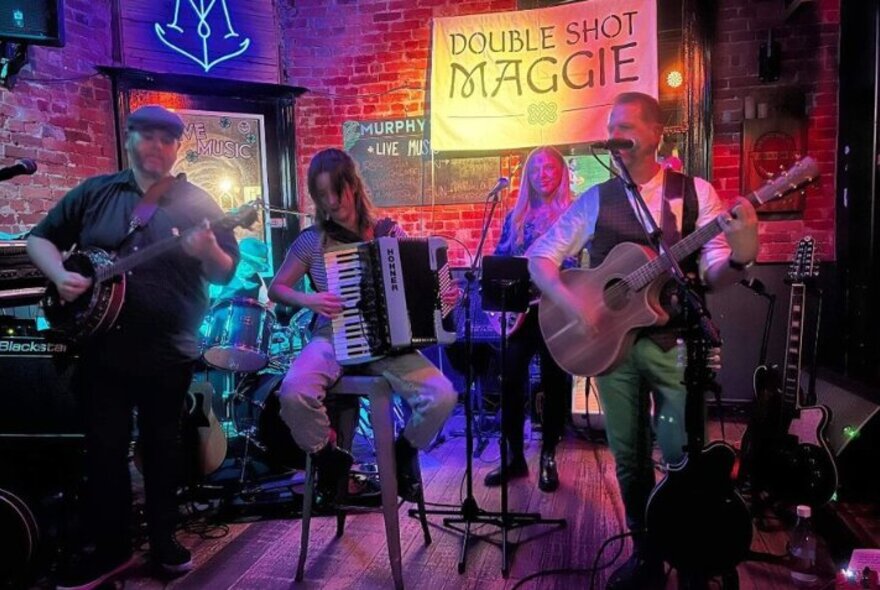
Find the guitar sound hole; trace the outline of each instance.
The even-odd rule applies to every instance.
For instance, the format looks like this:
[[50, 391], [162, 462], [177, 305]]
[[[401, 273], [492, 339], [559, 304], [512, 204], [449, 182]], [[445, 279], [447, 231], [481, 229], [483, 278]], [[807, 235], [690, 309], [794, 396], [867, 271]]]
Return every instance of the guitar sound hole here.
[[627, 306], [631, 296], [631, 291], [625, 281], [616, 278], [606, 284], [603, 294], [605, 305], [612, 311], [618, 311]]

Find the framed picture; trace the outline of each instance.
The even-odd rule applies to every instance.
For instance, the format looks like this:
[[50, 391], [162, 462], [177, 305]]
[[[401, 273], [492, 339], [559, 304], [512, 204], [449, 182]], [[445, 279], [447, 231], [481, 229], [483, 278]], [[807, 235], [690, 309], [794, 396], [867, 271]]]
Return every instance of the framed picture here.
[[[806, 120], [784, 116], [763, 119], [748, 119], [743, 122], [742, 147], [742, 165], [741, 194], [745, 195], [755, 190], [772, 178], [791, 167], [795, 162], [806, 154]], [[805, 204], [804, 192], [795, 192], [778, 200], [761, 206], [757, 210], [760, 215], [783, 213], [799, 213], [803, 211]]]

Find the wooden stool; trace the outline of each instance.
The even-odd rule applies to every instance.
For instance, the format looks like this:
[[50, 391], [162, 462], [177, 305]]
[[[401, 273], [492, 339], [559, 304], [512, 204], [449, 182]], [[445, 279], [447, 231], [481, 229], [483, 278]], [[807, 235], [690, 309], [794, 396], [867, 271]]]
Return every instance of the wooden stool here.
[[[383, 513], [388, 551], [395, 588], [400, 590], [404, 588], [403, 580], [399, 529], [398, 496], [394, 442], [392, 403], [393, 390], [385, 377], [361, 376], [344, 376], [328, 391], [328, 395], [345, 396], [367, 396], [370, 401], [371, 419], [374, 435]], [[314, 470], [310, 454], [306, 466], [307, 477], [304, 490], [301, 545], [295, 580], [302, 582], [308, 549], [309, 531], [314, 493]], [[419, 516], [426, 545], [432, 543], [425, 510], [423, 487], [418, 502]], [[344, 532], [345, 513], [341, 509], [337, 515], [337, 538]]]

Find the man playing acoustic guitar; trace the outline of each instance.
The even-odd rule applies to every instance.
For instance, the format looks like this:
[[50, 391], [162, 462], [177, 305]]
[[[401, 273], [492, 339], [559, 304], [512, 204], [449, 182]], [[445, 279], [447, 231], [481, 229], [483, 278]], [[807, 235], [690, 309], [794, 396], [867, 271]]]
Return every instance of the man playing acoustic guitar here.
[[[653, 393], [654, 409], [653, 424], [664, 461], [672, 464], [682, 459], [685, 442], [685, 389], [675, 347], [679, 326], [674, 317], [666, 326], [641, 329], [634, 343], [618, 362], [595, 379], [604, 411], [609, 444], [616, 461], [616, 470], [629, 528], [634, 534], [634, 554], [609, 577], [608, 590], [656, 588], [664, 583], [663, 562], [648, 549], [644, 533], [646, 503], [654, 484], [648, 395]], [[619, 153], [668, 243], [673, 243], [718, 217], [723, 233], [708, 241], [699, 252], [699, 260], [683, 260], [683, 271], [697, 274], [708, 287], [716, 288], [742, 280], [745, 268], [755, 260], [758, 252], [757, 219], [754, 207], [741, 197], [728, 215], [711, 185], [702, 179], [686, 177], [660, 167], [655, 157], [663, 132], [661, 110], [655, 98], [639, 93], [617, 95], [608, 121], [609, 138], [631, 140], [634, 146]], [[647, 239], [620, 179], [615, 178], [587, 190], [545, 235], [528, 250], [531, 277], [543, 294], [569, 318], [569, 323], [580, 322], [584, 330], [592, 330], [590, 314], [600, 302], [583, 300], [561, 280], [560, 265], [565, 258], [587, 247], [591, 269], [601, 265], [613, 247], [624, 241], [647, 245]], [[667, 288], [659, 299], [667, 307], [674, 303], [675, 290]]]
[[[205, 220], [219, 218], [223, 212], [207, 193], [183, 180], [170, 181], [185, 126], [179, 116], [159, 106], [143, 106], [128, 116], [125, 146], [131, 168], [117, 173], [90, 178], [66, 194], [30, 234], [27, 248], [32, 259], [56, 287], [59, 298], [68, 304], [91, 293], [93, 279], [65, 268], [61, 251], [97, 247], [124, 256], [191, 228], [180, 240], [181, 248], [172, 249], [125, 274], [124, 304], [113, 328], [88, 340], [82, 350], [73, 385], [82, 405], [86, 430], [86, 513], [81, 521], [95, 543], [95, 551], [61, 573], [58, 588], [94, 588], [132, 563], [131, 519], [132, 503], [128, 461], [133, 406], [137, 406], [146, 496], [146, 516], [153, 562], [167, 572], [184, 572], [192, 567], [190, 552], [176, 542], [177, 507], [176, 494], [180, 469], [179, 428], [184, 398], [192, 380], [193, 362], [198, 357], [197, 330], [207, 310], [207, 282], [226, 283], [232, 276], [239, 256], [232, 230], [211, 230]], [[158, 206], [148, 212], [137, 205], [150, 201], [147, 196], [158, 197]]]

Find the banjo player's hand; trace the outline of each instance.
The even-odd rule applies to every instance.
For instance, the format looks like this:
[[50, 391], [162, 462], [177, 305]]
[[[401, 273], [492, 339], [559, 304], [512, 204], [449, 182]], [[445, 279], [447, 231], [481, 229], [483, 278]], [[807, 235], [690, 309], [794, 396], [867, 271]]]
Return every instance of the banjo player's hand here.
[[218, 250], [219, 246], [210, 224], [206, 218], [196, 227], [185, 234], [181, 241], [181, 246], [185, 253], [200, 260], [205, 261], [210, 260], [214, 252]]
[[92, 284], [92, 280], [75, 272], [69, 271], [64, 271], [55, 282], [56, 287], [60, 296], [63, 301], [70, 302], [76, 299], [90, 288]]

